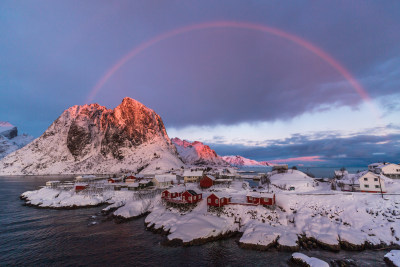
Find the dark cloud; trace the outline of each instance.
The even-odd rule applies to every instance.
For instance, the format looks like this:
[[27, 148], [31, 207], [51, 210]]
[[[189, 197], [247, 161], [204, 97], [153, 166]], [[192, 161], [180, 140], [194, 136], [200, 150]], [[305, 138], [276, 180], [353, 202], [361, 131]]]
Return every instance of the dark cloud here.
[[[266, 146], [223, 145], [219, 144], [208, 144], [220, 155], [234, 155], [238, 154], [249, 158], [262, 161], [265, 160], [269, 161], [279, 159], [317, 156], [324, 162], [318, 162], [318, 166], [365, 166], [370, 163], [376, 161], [384, 161], [400, 163], [400, 134], [377, 135], [373, 135], [365, 133], [361, 133], [350, 137], [342, 137], [339, 135], [329, 134], [325, 136], [320, 135], [294, 135], [289, 138], [275, 141], [267, 140], [270, 145]], [[382, 131], [381, 127], [376, 129], [371, 129], [371, 132]]]
[[[161, 33], [186, 25], [216, 20], [248, 21], [272, 26], [297, 35], [324, 49], [351, 71], [373, 97], [398, 93], [399, 78], [400, 36], [400, 1], [375, 2], [371, 1], [304, 1], [296, 3], [283, 3], [279, 1], [188, 1], [184, 4], [180, 1], [121, 1], [117, 2], [104, 1], [88, 2], [74, 1], [2, 1], [0, 8], [1, 13], [0, 30], [3, 42], [0, 43], [0, 118], [24, 126], [28, 132], [38, 136], [66, 107], [84, 103], [91, 89], [112, 64], [137, 45]], [[137, 99], [157, 111], [163, 118], [167, 126], [226, 124], [255, 121], [269, 121], [292, 118], [305, 112], [318, 112], [344, 105], [356, 106], [362, 100], [339, 73], [325, 62], [300, 46], [268, 34], [240, 29], [214, 29], [205, 31], [197, 31], [165, 40], [144, 51], [128, 63], [107, 82], [94, 101], [112, 108], [118, 105], [123, 97], [128, 96]]]

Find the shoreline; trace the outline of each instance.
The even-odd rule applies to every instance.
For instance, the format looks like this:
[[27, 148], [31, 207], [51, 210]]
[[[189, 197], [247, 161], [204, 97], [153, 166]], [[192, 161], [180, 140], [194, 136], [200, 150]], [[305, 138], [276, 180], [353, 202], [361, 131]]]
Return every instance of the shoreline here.
[[[240, 242], [240, 238], [245, 233], [238, 231], [229, 231], [213, 236], [194, 239], [185, 243], [182, 239], [176, 238], [169, 240], [167, 236], [171, 234], [170, 230], [165, 230], [164, 226], [156, 228], [154, 223], [144, 221], [144, 230], [167, 238], [161, 242], [162, 245], [172, 247], [181, 247], [200, 246], [208, 243], [235, 238], [239, 238], [236, 242], [239, 248], [260, 251], [278, 251], [283, 252], [316, 251], [320, 250], [335, 253], [342, 251], [374, 251], [400, 249], [400, 245], [396, 244], [383, 244], [375, 245], [367, 241], [362, 244], [353, 244], [347, 241], [342, 240], [338, 240], [338, 245], [324, 243], [324, 242], [313, 237], [308, 237], [305, 235], [297, 235], [296, 246], [288, 246], [279, 244], [279, 236], [267, 245], [255, 244]], [[107, 210], [102, 209], [101, 212], [102, 216], [110, 218], [117, 224], [124, 223], [145, 217], [152, 212], [148, 211], [139, 215], [126, 218], [112, 213], [120, 207], [111, 208]], [[59, 207], [41, 207], [43, 206], [28, 203], [26, 198], [20, 196], [20, 199], [24, 201], [25, 206], [41, 209], [68, 210], [81, 209], [89, 209], [107, 205], [110, 203], [101, 203], [93, 205], [76, 206], [78, 205]]]

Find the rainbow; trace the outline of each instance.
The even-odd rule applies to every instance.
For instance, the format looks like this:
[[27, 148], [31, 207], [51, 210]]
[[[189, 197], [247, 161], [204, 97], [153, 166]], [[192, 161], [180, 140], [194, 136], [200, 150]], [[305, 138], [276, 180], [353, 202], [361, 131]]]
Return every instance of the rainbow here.
[[86, 102], [91, 103], [99, 91], [110, 78], [115, 73], [126, 63], [134, 57], [146, 49], [166, 39], [171, 38], [186, 33], [199, 30], [218, 28], [231, 28], [252, 30], [261, 32], [271, 34], [292, 42], [304, 48], [320, 58], [343, 76], [366, 103], [368, 104], [372, 111], [380, 121], [380, 116], [378, 110], [373, 104], [369, 95], [361, 85], [346, 68], [325, 51], [313, 44], [295, 35], [270, 26], [247, 22], [225, 21], [211, 21], [182, 27], [163, 33], [135, 47], [121, 58], [110, 68], [106, 72], [92, 89], [87, 98]]

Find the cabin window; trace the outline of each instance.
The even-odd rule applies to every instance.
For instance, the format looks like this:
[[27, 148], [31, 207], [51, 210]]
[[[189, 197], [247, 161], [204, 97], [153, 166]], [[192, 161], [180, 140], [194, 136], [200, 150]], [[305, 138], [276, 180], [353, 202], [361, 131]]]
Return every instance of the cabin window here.
[[252, 197], [250, 196], [249, 195], [249, 200], [252, 201]]
[[219, 202], [218, 198], [217, 200], [216, 198], [215, 203], [218, 204]]
[[207, 201], [209, 203], [211, 203], [211, 199], [209, 197]]
[[364, 185], [365, 188], [369, 188], [369, 185]]
[[375, 188], [380, 188], [380, 186], [379, 185], [375, 185]]
[[202, 195], [199, 195], [199, 199], [202, 199]]
[[368, 181], [368, 178], [364, 178], [364, 181]]
[[162, 195], [165, 196], [165, 192], [163, 192]]
[[264, 201], [267, 202], [270, 200], [268, 198], [264, 198]]
[[378, 178], [374, 178], [374, 181], [378, 181]]
[[192, 201], [192, 197], [191, 196], [187, 199], [190, 201]]

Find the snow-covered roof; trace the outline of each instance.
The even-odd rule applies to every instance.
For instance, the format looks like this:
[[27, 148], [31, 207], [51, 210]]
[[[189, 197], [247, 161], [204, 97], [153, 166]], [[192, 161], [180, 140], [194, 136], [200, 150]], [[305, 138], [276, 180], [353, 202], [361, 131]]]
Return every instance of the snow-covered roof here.
[[249, 192], [246, 196], [256, 197], [269, 198], [273, 198], [274, 194], [273, 193], [261, 192]]
[[158, 181], [159, 182], [171, 182], [176, 180], [176, 175], [168, 174], [164, 174], [162, 175], [155, 175], [154, 179]]
[[169, 192], [172, 193], [180, 193], [186, 191], [185, 187], [181, 186], [176, 186], [169, 189], [165, 189]]
[[139, 186], [139, 183], [135, 182], [136, 183], [129, 184], [128, 187], [134, 187], [135, 188]]
[[141, 184], [147, 184], [151, 182], [151, 180], [142, 180], [138, 183]]
[[348, 171], [346, 170], [342, 171], [340, 170], [336, 170], [334, 172], [336, 177], [337, 176], [343, 176], [348, 174]]
[[183, 174], [184, 177], [199, 177], [203, 176], [203, 171], [197, 171], [185, 170]]
[[213, 176], [211, 175], [210, 175], [206, 175], [207, 177], [214, 181], [217, 179]]
[[220, 199], [223, 198], [231, 198], [231, 196], [230, 195], [226, 195], [220, 192], [218, 193], [212, 192], [214, 193], [210, 194], [211, 195], [209, 196], [214, 195], [218, 198]]

